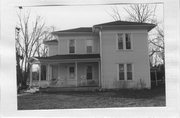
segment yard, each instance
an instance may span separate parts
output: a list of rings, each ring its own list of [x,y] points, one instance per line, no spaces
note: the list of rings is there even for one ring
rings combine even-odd
[[[45,109],[61,109],[82,108],[100,108],[121,107],[146,107],[157,106],[161,107],[165,106],[165,92],[164,88],[155,88],[151,90],[122,90],[116,91],[96,92],[70,92],[50,93],[38,93],[27,95],[22,96],[18,96],[18,109],[21,110]]]

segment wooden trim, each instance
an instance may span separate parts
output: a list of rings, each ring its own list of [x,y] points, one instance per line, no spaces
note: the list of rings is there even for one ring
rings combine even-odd
[[[75,73],[76,85],[77,88],[78,84],[78,80],[77,82],[78,77],[77,76],[78,72],[76,71],[78,71],[77,62],[75,62]]]
[[[100,87],[103,88],[102,85],[103,87],[102,83],[103,77],[103,72],[102,67],[103,61],[102,56],[103,58],[102,47],[102,31],[103,30],[99,31],[99,35],[100,45],[100,50],[99,48],[100,52],[100,62],[99,60],[100,64],[100,78],[101,76],[100,81]],[[101,28],[102,30],[102,27]]]
[[[99,87],[101,87],[101,64],[99,60],[98,65],[98,72],[99,76],[97,77],[99,77],[98,82],[99,80]]]
[[[75,61],[78,62],[97,62],[101,59],[97,58],[98,59],[94,58],[96,59],[72,59],[58,60],[47,60],[49,61],[45,60],[41,60],[41,63],[52,63],[50,64],[57,63],[74,63]]]

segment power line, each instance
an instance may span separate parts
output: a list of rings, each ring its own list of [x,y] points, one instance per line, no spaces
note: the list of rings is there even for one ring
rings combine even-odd
[[[108,5],[120,5],[135,4],[163,4],[163,2],[153,2],[151,3],[107,3],[101,4],[103,3],[97,4],[48,4],[40,5],[42,4],[36,5],[29,5],[15,6],[18,7],[20,9],[22,9],[24,7],[51,7],[66,6],[93,6]]]

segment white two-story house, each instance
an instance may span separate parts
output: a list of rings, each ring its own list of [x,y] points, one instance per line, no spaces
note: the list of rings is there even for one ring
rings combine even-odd
[[[148,32],[156,26],[153,24],[132,22],[122,21],[116,21],[107,23],[95,25],[92,27],[86,27],[66,30],[51,32],[57,38],[43,43],[48,46],[48,57],[34,57],[30,59],[31,65],[35,64],[39,64],[40,66],[39,81],[32,80],[32,71],[30,74],[30,85],[32,86],[36,84],[40,87],[70,87],[74,88],[83,87],[97,87],[103,89],[131,88],[139,89],[140,88],[151,88],[150,73],[150,69],[148,51]]]

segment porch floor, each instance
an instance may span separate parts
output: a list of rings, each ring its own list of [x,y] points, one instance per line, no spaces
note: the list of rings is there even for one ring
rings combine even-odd
[[[62,92],[73,91],[96,91],[100,88],[96,86],[97,87],[55,87],[41,88],[40,87],[39,92],[50,93]]]

